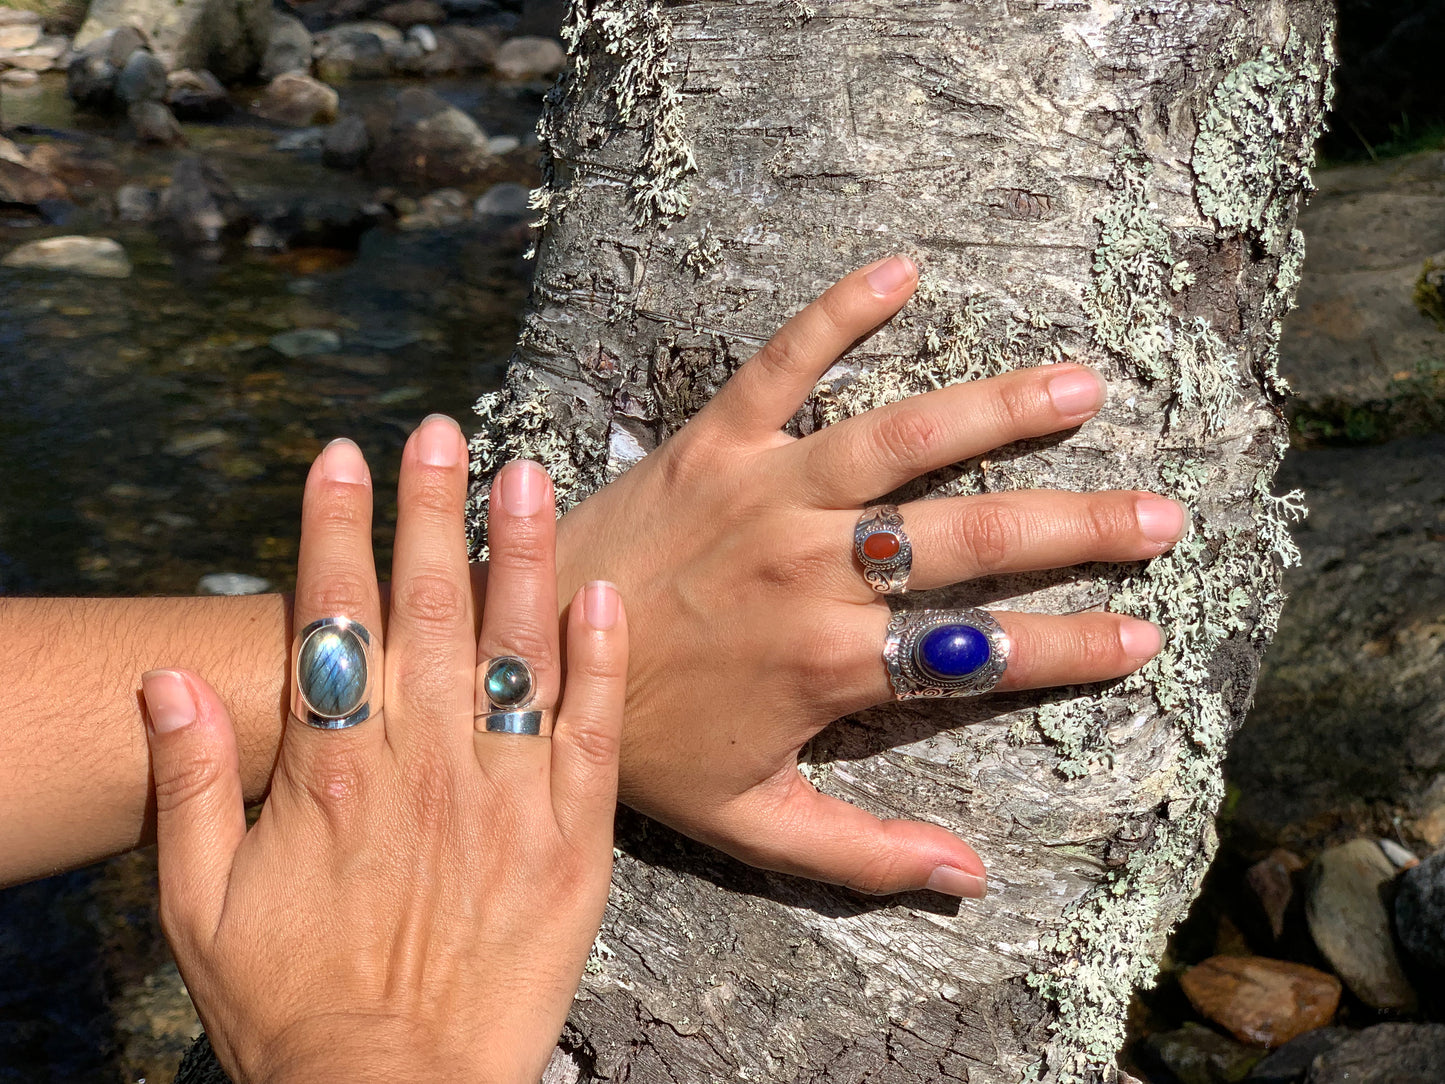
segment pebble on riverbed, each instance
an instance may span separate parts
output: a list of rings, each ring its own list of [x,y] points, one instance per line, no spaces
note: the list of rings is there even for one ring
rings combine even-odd
[[[70,273],[106,278],[128,278],[132,272],[131,262],[120,244],[108,238],[77,236],[63,236],[50,238],[22,245],[6,255],[0,263],[9,268]]]
[[[253,106],[253,112],[262,119],[278,124],[298,128],[329,124],[337,118],[340,98],[335,89],[308,75],[294,72],[277,76],[266,88],[262,96]]]
[[[1333,976],[1300,964],[1254,956],[1215,956],[1186,971],[1180,978],[1180,987],[1196,1010],[1243,1042],[1270,1047],[1277,1046],[1303,1033],[1324,1026],[1332,1020],[1341,996],[1341,983]]]

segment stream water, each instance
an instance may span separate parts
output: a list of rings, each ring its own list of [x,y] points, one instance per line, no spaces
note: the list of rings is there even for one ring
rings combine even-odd
[[[193,593],[201,576],[223,570],[259,576],[286,590],[294,579],[300,489],[310,461],[328,439],[345,434],[361,443],[376,478],[378,562],[385,569],[394,517],[394,484],[404,437],[427,412],[448,412],[469,428],[471,402],[498,382],[514,341],[529,277],[522,226],[470,223],[439,230],[374,227],[345,247],[269,253],[236,247],[219,260],[199,260],[165,245],[148,226],[117,221],[104,198],[82,200],[72,219],[48,228],[0,218],[0,248],[51,234],[101,234],[121,242],[135,265],[129,279],[97,279],[0,268],[0,593],[115,595]],[[152,859],[145,853],[0,894],[0,1084],[49,1080],[73,1082],[168,1081],[196,1023],[156,926]],[[58,76],[30,91],[3,93],[4,122],[31,143],[57,140],[85,147],[109,182],[163,186],[180,153],[198,154],[221,168],[247,202],[369,201],[376,185],[323,167],[315,150],[277,151],[278,132],[238,114],[224,125],[187,126],[188,151],[143,151],[116,137],[107,124],[73,114]],[[429,82],[427,86],[480,118],[489,134],[528,138],[541,103],[536,88],[509,88],[481,79]],[[330,349],[292,359],[276,349],[277,336],[299,331],[333,332]],[[351,105],[396,89],[379,81],[342,90]],[[524,148],[516,155],[523,184],[534,154]]]

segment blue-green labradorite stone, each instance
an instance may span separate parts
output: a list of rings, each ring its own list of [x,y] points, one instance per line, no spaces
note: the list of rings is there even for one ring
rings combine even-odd
[[[527,667],[517,658],[500,658],[492,661],[485,675],[485,692],[490,702],[500,708],[509,708],[521,706],[529,700],[532,694],[532,679]]]
[[[298,672],[300,685],[306,700],[316,713],[328,718],[342,718],[354,712],[362,703],[367,688],[367,663],[361,640],[349,629],[329,627],[317,631],[307,638],[298,657]]]
[[[921,638],[916,649],[915,656],[921,668],[930,676],[949,681],[965,678],[979,670],[989,662],[991,653],[989,640],[982,631],[970,625],[950,624],[932,629]]]

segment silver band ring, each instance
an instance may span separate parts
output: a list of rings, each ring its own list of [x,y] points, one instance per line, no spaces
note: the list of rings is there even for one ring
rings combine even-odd
[[[304,627],[294,639],[292,661],[292,715],[310,727],[328,730],[347,729],[365,721],[381,709],[373,640],[370,633],[360,622],[343,616],[318,619]]]
[[[541,710],[528,710],[535,696],[536,680],[531,666],[521,657],[508,655],[489,659],[485,665],[480,690],[482,701],[475,719],[476,728],[479,732],[521,734],[545,737],[549,730],[547,713]]]
[[[903,528],[903,516],[896,505],[884,504],[866,508],[855,525],[854,540],[855,555],[862,566],[865,580],[878,593],[891,596],[906,594],[912,565],[912,545]]]
[[[993,690],[1006,671],[1010,646],[1007,634],[990,613],[976,609],[897,611],[890,617],[882,655],[897,700],[984,695]]]

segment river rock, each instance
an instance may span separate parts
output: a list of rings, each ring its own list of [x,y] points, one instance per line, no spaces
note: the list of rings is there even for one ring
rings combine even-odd
[[[70,194],[65,184],[58,179],[28,165],[0,158],[0,202],[32,207],[39,207],[47,202],[69,200]]]
[[[215,120],[231,112],[232,104],[225,88],[213,74],[207,71],[183,70],[169,74],[166,102],[178,118],[194,120]]]
[[[472,118],[431,91],[417,87],[408,87],[397,96],[394,111],[373,129],[373,149],[367,164],[372,172],[402,183],[435,187],[461,185],[474,180],[483,173],[492,160],[486,135]]]
[[[1287,912],[1294,897],[1294,875],[1305,868],[1305,863],[1299,856],[1285,849],[1278,848],[1246,870],[1246,881],[1255,895],[1276,940],[1282,936]]]
[[[19,69],[10,69],[0,72],[0,85],[16,88],[28,88],[34,86],[39,82],[40,76],[38,72]]]
[[[60,66],[67,60],[70,49],[69,39],[58,35],[46,35],[34,46],[26,49],[13,51],[0,55],[0,66],[8,65],[11,70],[26,71],[34,73],[46,72]]]
[[[1245,1080],[1252,1067],[1260,1060],[1260,1053],[1202,1026],[1190,1023],[1176,1030],[1151,1034],[1135,1047],[1133,1054],[1141,1069],[1148,1073],[1150,1080],[1167,1081],[1171,1084],[1233,1084]]]
[[[498,49],[493,62],[493,69],[500,78],[519,81],[550,77],[560,72],[566,63],[566,56],[560,44],[551,38],[537,37],[517,37],[506,42]]]
[[[173,147],[186,145],[187,140],[175,116],[162,101],[142,101],[132,105],[128,111],[128,117],[138,142],[145,144]]]
[[[37,241],[22,245],[6,255],[0,263],[9,268],[62,272],[107,278],[126,278],[132,273],[132,265],[123,248],[115,241],[107,238],[80,236],[62,236]]]
[[[299,19],[291,15],[276,13],[273,17],[270,37],[260,65],[259,77],[268,83],[279,75],[295,72],[309,74],[313,60],[314,42],[311,33]]]
[[[117,190],[114,198],[117,217],[123,221],[144,223],[152,221],[156,216],[159,204],[159,193],[145,186],[136,184],[128,184]]]
[[[139,26],[150,39],[152,49],[169,70],[208,69],[224,81],[238,80],[257,68],[271,33],[272,0],[92,0],[88,15],[75,40],[75,47],[82,50],[112,29]]]
[[[1445,1024],[1381,1024],[1366,1029],[1318,1056],[1305,1079],[1307,1084],[1439,1084],[1445,1077]]]
[[[324,80],[335,82],[386,77],[392,74],[393,64],[388,48],[388,42],[379,35],[369,30],[356,29],[359,23],[336,28],[318,35],[316,40],[315,61],[317,74]],[[388,25],[388,30],[397,35],[396,42],[400,43],[400,33]]]
[[[1445,846],[1445,774],[1435,778],[1415,803],[1414,831],[1434,850]]]
[[[118,74],[115,86],[115,96],[129,106],[140,102],[164,100],[168,87],[168,75],[166,66],[150,50],[138,49],[131,54]]]
[[[409,28],[407,32],[407,39],[420,45],[425,53],[435,52],[440,45],[435,31],[428,25],[417,25]]]
[[[1383,896],[1396,871],[1374,840],[1358,839],[1323,851],[1311,868],[1306,903],[1307,922],[1316,944],[1336,972],[1359,998],[1376,1009],[1410,1011],[1416,1006],[1416,995],[1403,971],[1394,946],[1390,917]]]
[[[220,572],[207,574],[201,577],[197,585],[197,594],[212,596],[244,596],[264,594],[274,590],[273,585],[266,579],[252,575],[232,572]]]
[[[325,164],[334,168],[349,169],[359,168],[364,162],[371,148],[371,138],[366,123],[358,114],[350,113],[344,115],[334,124],[325,129],[322,138],[322,159]]]
[[[476,202],[473,210],[477,218],[493,218],[513,220],[527,216],[529,212],[530,190],[522,185],[510,182],[505,182],[490,187]]]
[[[250,216],[229,182],[219,168],[195,156],[184,159],[175,166],[170,187],[162,193],[157,216],[166,232],[189,245],[211,245],[232,234],[243,234],[250,224]]]
[[[32,20],[11,22],[7,24],[0,24],[0,50],[8,51],[29,49],[39,43],[44,34],[43,23],[37,14]],[[27,11],[24,15],[34,15]]]
[[[1421,969],[1433,973],[1436,983],[1445,982],[1445,850],[1429,857],[1401,875],[1394,904],[1396,928],[1402,945],[1411,960]]]
[[[1345,1028],[1325,1027],[1306,1032],[1265,1056],[1246,1078],[1248,1084],[1302,1084],[1311,1067],[1321,1054],[1335,1047],[1351,1036],[1352,1032]]]
[[[305,74],[294,72],[277,76],[267,87],[262,97],[252,108],[257,116],[274,123],[297,127],[305,127],[330,123],[336,119],[340,100],[337,92],[331,87]]]
[[[1340,982],[1332,976],[1304,965],[1254,956],[1214,956],[1187,970],[1180,978],[1180,987],[1196,1010],[1244,1042],[1270,1047],[1279,1045],[1303,1033],[1329,1024],[1337,1008],[1341,992]]]
[[[445,8],[433,0],[398,0],[380,9],[376,14],[377,19],[405,30],[418,25],[440,24],[446,21],[447,15]]]

